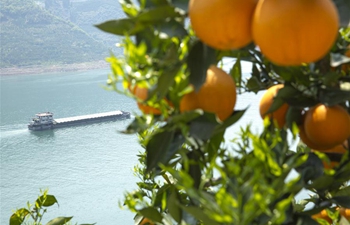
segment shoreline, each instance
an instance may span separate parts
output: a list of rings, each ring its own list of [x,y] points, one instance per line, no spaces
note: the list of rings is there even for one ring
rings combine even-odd
[[[105,61],[101,60],[102,61],[97,61],[80,63],[64,64],[50,65],[44,66],[40,65],[36,66],[18,67],[12,67],[0,68],[0,75],[15,75],[36,74],[50,73],[61,72],[82,71],[87,71],[89,70],[109,68],[109,64]]]

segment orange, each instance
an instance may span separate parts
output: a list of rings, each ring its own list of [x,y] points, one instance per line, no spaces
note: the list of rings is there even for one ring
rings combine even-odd
[[[332,46],[337,38],[339,25],[339,18],[337,10],[334,3],[330,0],[260,0],[257,5],[253,18],[252,27],[252,31],[253,39],[264,55],[274,63],[283,66],[290,66],[313,62],[318,60],[325,56]]]
[[[332,219],[328,216],[327,212],[325,209],[323,210],[317,214],[313,215],[312,217],[314,220],[319,219],[323,219],[327,221],[327,222],[331,224],[332,223]],[[339,210],[340,215],[344,217],[348,220],[350,220],[350,209],[344,208],[340,208],[340,210],[337,206],[336,210]]]
[[[251,23],[254,10],[257,3],[257,0],[201,0],[189,0],[189,14],[190,22],[195,33],[204,43],[214,48],[222,50],[238,49],[247,45],[252,41],[251,28]]]
[[[259,111],[261,116],[263,119],[267,116],[271,119],[276,120],[278,127],[282,128],[285,125],[286,121],[286,114],[289,107],[287,104],[284,104],[279,108],[273,112],[266,115],[268,111],[273,103],[274,99],[276,96],[279,90],[285,86],[282,84],[277,84],[267,89],[267,90],[262,97],[260,101],[259,107]]]
[[[159,115],[161,114],[161,111],[158,109],[148,105],[142,101],[145,101],[148,97],[148,89],[143,87],[135,86],[135,87],[132,92],[139,100],[137,103],[138,107],[144,114],[148,114]]]
[[[340,215],[344,216],[347,220],[350,220],[350,209],[348,208],[340,208]]]
[[[323,150],[329,149],[329,146],[323,146],[316,143],[313,143],[307,136],[305,132],[305,129],[303,125],[299,126],[299,136],[301,141],[307,146],[312,149]]]
[[[154,225],[154,223],[150,220],[147,218],[146,218],[142,219],[142,221],[138,224],[141,225]]]
[[[327,221],[328,223],[332,223],[332,219],[330,218],[329,217],[326,210],[323,210],[317,214],[313,215],[312,214],[312,218],[315,220],[318,219],[322,219]]]
[[[212,65],[207,69],[206,79],[204,83],[201,87],[198,92],[193,91],[183,96],[180,102],[180,111],[182,112],[189,111],[197,109],[201,109],[208,112],[215,113],[220,120],[223,121],[230,116],[233,112],[234,107],[236,102],[236,88],[235,83],[232,77],[224,71],[216,66]]]
[[[310,141],[318,145],[330,148],[343,143],[349,136],[350,123],[348,114],[346,110],[342,107],[338,105],[332,106],[326,106],[322,104],[318,104],[310,109],[305,114],[304,127],[306,136],[310,139]]]
[[[340,157],[347,152],[348,144],[347,139],[343,144],[335,146],[335,147],[325,150],[319,150],[313,149],[313,151],[318,151],[322,152],[326,154],[330,157],[332,155],[339,155]],[[336,160],[331,160],[330,162],[324,161],[323,162],[324,168],[327,169],[331,169],[339,165],[339,162]]]

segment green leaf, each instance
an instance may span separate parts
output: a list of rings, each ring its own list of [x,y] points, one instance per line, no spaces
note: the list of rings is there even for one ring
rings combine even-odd
[[[332,106],[332,105],[336,105],[343,102],[348,101],[350,98],[350,91],[341,90],[334,88],[328,88],[324,89],[320,89],[319,96],[320,101],[325,104]]]
[[[174,79],[178,72],[180,68],[181,67],[172,67],[174,68],[169,68],[162,73],[158,80],[158,82],[156,86],[150,90],[149,97],[154,96],[152,95],[157,94],[157,99],[160,100],[164,98],[168,92],[169,91],[169,87],[174,83]]]
[[[180,15],[179,14],[179,13],[175,11],[175,8],[171,6],[167,5],[163,5],[165,6],[159,6],[156,8],[149,9],[145,10],[138,15],[137,18],[137,22],[147,23],[150,24],[154,24],[163,21],[168,18],[174,18]]]
[[[193,206],[182,206],[183,209],[187,212],[192,215],[199,220],[203,221],[203,224],[210,225],[220,225],[220,224],[210,218],[201,208]]]
[[[145,28],[144,24],[137,22],[135,18],[125,18],[127,19],[112,20],[104,22],[100,24],[95,25],[96,27],[105,32],[113,34],[122,36],[127,35],[133,35],[141,31]]]
[[[140,210],[139,209],[139,213],[143,215],[145,217],[155,222],[157,222],[161,223],[163,218],[162,216],[156,208],[152,207],[146,207],[148,208],[144,208]]]
[[[21,225],[24,221],[26,216],[30,214],[30,213],[27,209],[23,208],[19,209],[15,212],[15,213],[11,215],[9,223],[9,225]]]
[[[206,112],[203,112],[205,113],[201,116],[191,121],[190,126],[190,136],[200,140],[208,140],[212,135],[212,133],[217,125],[218,125],[215,114]]]
[[[184,28],[183,24],[173,19],[168,21],[169,20],[164,21],[162,24],[161,23],[157,29],[158,30],[163,34],[166,34],[167,38],[175,37],[184,38],[188,33],[186,29]]]
[[[119,4],[120,3],[125,14],[130,17],[134,17],[138,14],[138,10],[136,6],[131,2],[133,1],[127,0],[119,0]]]
[[[45,225],[64,225],[72,219],[74,217],[58,217],[56,218],[51,220]]]
[[[189,171],[188,172],[194,182],[193,186],[197,189],[199,188],[201,181],[202,176],[201,171],[201,169],[198,163],[200,160],[200,153],[197,151],[192,151],[188,153],[188,157],[190,161]]]
[[[198,91],[206,79],[206,74],[208,69],[211,64],[215,63],[215,50],[204,44],[201,41],[197,41],[192,47],[189,52],[188,59],[187,58],[188,67],[190,71],[190,76],[189,78],[190,82],[194,87],[196,91]]]
[[[235,82],[237,87],[240,87],[241,86],[242,76],[241,62],[240,57],[238,57],[235,63],[231,69],[230,72],[230,74],[233,78]]]
[[[258,78],[254,76],[253,76],[249,78],[246,84],[246,88],[248,88],[248,90],[254,92],[254,93],[258,93],[261,89],[262,90],[263,85],[261,85],[261,83],[259,79],[260,78]]]
[[[247,109],[243,109],[245,110],[238,110],[234,111],[234,113],[221,124],[220,124],[214,128],[216,129],[213,132],[213,136],[222,132],[223,132],[229,127],[235,123],[243,116]]]
[[[173,219],[179,223],[181,222],[182,214],[181,208],[178,206],[179,202],[179,198],[177,190],[174,187],[173,189],[170,194],[170,195],[167,199],[167,205],[169,212]]]
[[[48,207],[54,205],[56,202],[58,205],[58,202],[56,198],[54,197],[56,196],[50,195],[43,195],[39,197],[36,201],[37,205],[38,203],[41,208],[41,206]]]
[[[295,224],[300,225],[319,225],[319,223],[314,220],[309,216],[305,215],[299,215],[297,218],[297,220]]]
[[[336,204],[346,208],[350,208],[350,196],[348,195],[346,196],[336,196],[331,199],[336,203]]]
[[[152,136],[148,143],[147,142],[146,149],[147,155],[146,160],[147,170],[149,171],[155,168],[158,164],[159,163],[163,163],[166,155],[174,138],[175,132],[173,131],[160,131]]]

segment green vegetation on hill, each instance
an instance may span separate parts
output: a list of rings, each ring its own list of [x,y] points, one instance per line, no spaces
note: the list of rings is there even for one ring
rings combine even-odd
[[[107,46],[94,38],[89,34],[78,26],[51,13],[43,7],[30,0],[1,0],[0,18],[1,28],[0,32],[1,38],[1,52],[0,67],[25,66],[42,65],[75,63],[101,60],[107,55],[109,51]]]

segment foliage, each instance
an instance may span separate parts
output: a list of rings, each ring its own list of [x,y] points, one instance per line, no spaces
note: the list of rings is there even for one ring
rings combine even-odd
[[[9,225],[19,225],[24,224],[41,225],[44,215],[47,211],[47,208],[57,204],[58,206],[58,202],[54,195],[49,195],[47,190],[44,190],[34,203],[27,203],[27,208],[17,209],[11,216],[9,221]],[[49,221],[46,225],[64,225],[71,224],[70,220],[74,217],[58,217]],[[95,225],[93,224],[80,224],[83,225]]]
[[[320,103],[328,105],[343,105],[350,113],[350,70],[343,69],[349,59],[344,55],[348,45],[350,35],[349,18],[350,12],[349,1],[336,1],[337,8],[341,8],[341,27],[338,39],[328,54],[317,62],[290,67],[279,66],[272,63],[251,43],[242,49],[227,51],[221,51],[208,47],[197,38],[188,22],[187,0],[140,0],[135,3],[130,0],[119,0],[127,17],[116,20],[110,20],[96,26],[103,31],[123,37],[119,46],[123,48],[124,57],[111,56],[107,59],[111,65],[111,72],[107,82],[110,89],[137,99],[129,90],[138,85],[149,88],[148,97],[143,103],[159,108],[163,115],[140,114],[128,127],[124,133],[137,133],[145,152],[140,153],[139,160],[140,164],[135,167],[135,173],[140,179],[137,191],[126,193],[124,204],[127,208],[135,213],[135,224],[139,224],[145,216],[156,224],[238,224],[242,225],[255,224],[313,225],[318,224],[311,216],[327,208],[338,206],[349,208],[350,196],[349,192],[350,168],[349,153],[342,155],[339,166],[329,170],[324,168],[321,160],[329,160],[328,156],[318,152],[314,153],[301,142],[293,152],[290,135],[294,142],[298,141],[298,127],[302,119],[302,112]],[[281,129],[267,119],[264,120],[264,130],[260,133],[253,133],[249,126],[241,129],[241,133],[228,145],[224,137],[225,130],[236,123],[244,115],[245,110],[235,110],[229,118],[222,122],[212,114],[199,109],[183,113],[179,113],[179,103],[182,97],[194,88],[200,88],[205,79],[207,69],[211,64],[222,65],[225,58],[234,61],[229,73],[235,80],[238,93],[252,92],[256,93],[266,89],[274,84],[283,83],[284,87],[278,93],[270,109],[271,113],[287,102],[289,107],[286,118],[288,125]],[[252,62],[252,73],[244,80],[241,70],[241,61]],[[295,197],[303,191],[308,191],[310,197],[297,202]],[[338,224],[338,216],[332,216],[334,224]],[[123,83],[123,89],[119,89],[117,83]],[[348,224],[343,218],[339,224]],[[169,108],[169,101],[174,106]]]

